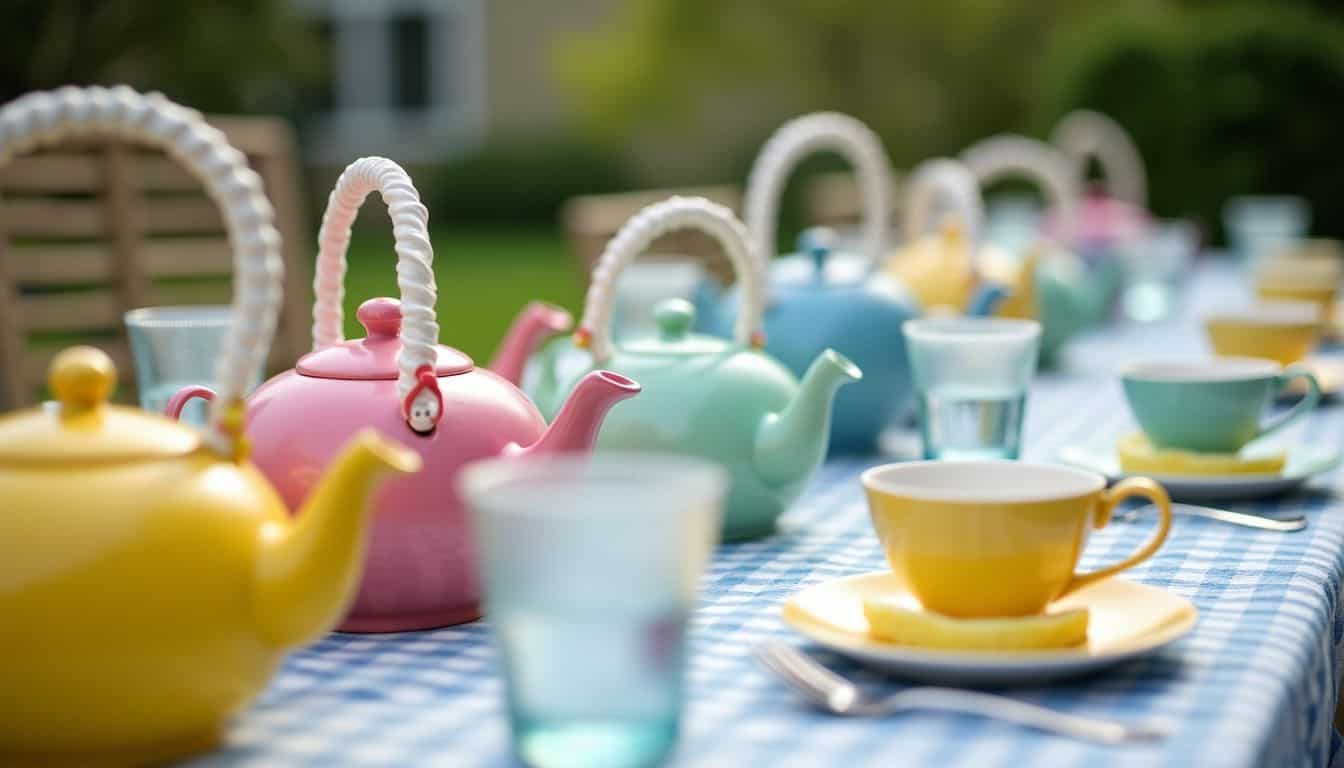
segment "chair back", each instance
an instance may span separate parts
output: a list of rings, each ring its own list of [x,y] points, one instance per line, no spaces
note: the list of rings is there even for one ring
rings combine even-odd
[[[125,311],[142,306],[228,303],[231,295],[232,256],[219,211],[195,178],[161,151],[112,139],[72,142],[23,155],[0,167],[0,411],[33,404],[41,395],[49,360],[60,349],[77,342],[93,344],[107,351],[125,374],[133,369],[122,318]],[[287,122],[276,118],[221,116],[207,118],[249,159],[274,207],[285,260],[285,297],[270,362],[273,368],[289,367],[309,346],[313,238],[307,230],[293,133]],[[117,399],[134,400],[131,377],[126,375]]]

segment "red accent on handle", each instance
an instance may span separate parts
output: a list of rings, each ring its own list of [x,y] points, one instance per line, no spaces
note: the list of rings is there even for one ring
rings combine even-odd
[[[403,417],[409,419],[410,412],[413,401],[422,391],[430,391],[438,402],[438,419],[442,419],[443,411],[443,400],[436,375],[432,366],[428,364],[423,364],[415,370],[417,383],[408,393],[403,401]]]

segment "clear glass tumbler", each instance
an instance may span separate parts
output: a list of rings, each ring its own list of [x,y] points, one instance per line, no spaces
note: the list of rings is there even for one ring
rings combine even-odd
[[[717,542],[727,478],[722,468],[702,461],[674,456],[609,454],[501,459],[476,464],[464,470],[460,486],[471,511],[488,616],[502,660],[515,753],[522,763],[537,768],[617,768],[658,765],[674,747],[679,729],[688,619],[695,600],[699,578]]]
[[[1025,408],[1030,383],[1037,366],[1041,329],[1036,321],[999,318],[961,317],[916,319],[902,325],[916,391],[920,427],[925,459],[1018,459]]]
[[[1177,314],[1185,280],[1189,274],[1199,252],[1200,236],[1197,226],[1193,222],[1175,220],[1159,222],[1137,242],[1127,245],[1121,254],[1126,258],[1126,283],[1122,304],[1126,317],[1139,322],[1152,322],[1162,320]]]
[[[1223,221],[1228,243],[1235,254],[1245,263],[1253,265],[1283,249],[1301,241],[1308,233],[1311,217],[1311,206],[1304,198],[1290,195],[1253,195],[1230,198],[1224,206]]]
[[[227,306],[173,306],[141,308],[129,311],[124,316],[133,355],[141,408],[161,414],[172,395],[185,385],[211,384],[214,378],[216,361],[221,353],[224,337],[232,322],[231,308]],[[181,416],[183,421],[200,425],[205,424],[206,402],[196,398],[186,405]]]

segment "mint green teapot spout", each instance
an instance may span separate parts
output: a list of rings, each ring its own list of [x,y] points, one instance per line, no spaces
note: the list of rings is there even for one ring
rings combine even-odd
[[[607,247],[594,271],[579,329],[570,340],[549,345],[538,355],[532,396],[545,415],[553,414],[577,378],[599,367],[637,378],[643,387],[643,396],[610,413],[595,449],[687,454],[714,460],[730,471],[731,485],[724,517],[724,539],[744,539],[772,532],[777,518],[795,501],[825,455],[833,398],[839,386],[862,377],[858,367],[830,348],[816,357],[800,381],[782,364],[762,351],[763,276],[749,257],[746,230],[728,209],[701,198],[673,198],[648,207],[629,220]],[[720,242],[737,272],[744,293],[732,340],[693,333],[694,308],[686,301],[672,299],[657,308],[658,335],[613,343],[610,333],[613,286],[620,272],[661,235],[687,228],[703,231]]]

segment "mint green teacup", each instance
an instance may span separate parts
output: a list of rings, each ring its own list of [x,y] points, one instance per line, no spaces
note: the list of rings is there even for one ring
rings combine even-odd
[[[1266,359],[1227,357],[1221,358],[1142,362],[1128,366],[1122,375],[1124,391],[1133,415],[1152,444],[1158,448],[1213,453],[1235,453],[1252,440],[1278,430],[1310,412],[1320,401],[1320,389],[1317,380],[1306,370],[1296,367],[1284,369],[1277,363]],[[1274,397],[1292,381],[1299,378],[1305,380],[1309,393],[1288,411],[1267,421],[1262,421],[1262,415]]]

